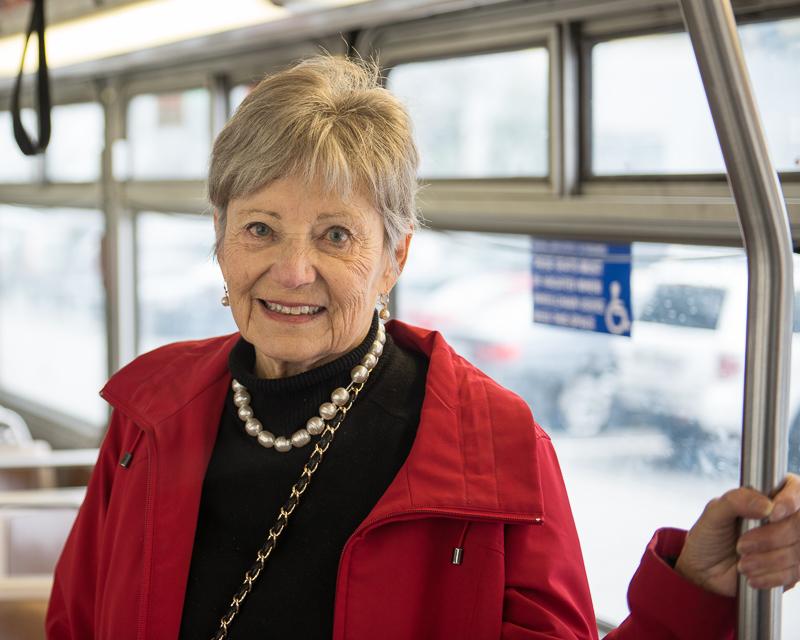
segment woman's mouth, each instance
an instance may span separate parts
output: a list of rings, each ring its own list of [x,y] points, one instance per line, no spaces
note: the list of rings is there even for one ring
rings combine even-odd
[[[264,308],[271,312],[287,316],[314,316],[325,310],[325,307],[321,306],[305,304],[295,304],[283,303],[274,301],[259,299],[259,301]]]

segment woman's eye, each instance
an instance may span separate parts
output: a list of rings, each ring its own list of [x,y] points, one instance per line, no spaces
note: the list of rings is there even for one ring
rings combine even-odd
[[[332,243],[337,245],[341,245],[347,242],[350,238],[350,233],[345,229],[341,227],[333,227],[326,232],[326,239]]]
[[[267,237],[272,233],[272,229],[264,223],[260,222],[256,222],[250,224],[246,227],[249,233],[254,236],[264,238],[262,237]]]

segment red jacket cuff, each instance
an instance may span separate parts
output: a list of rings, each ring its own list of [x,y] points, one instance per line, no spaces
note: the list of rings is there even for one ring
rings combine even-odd
[[[662,633],[651,637],[680,638],[684,640],[706,640],[710,638],[725,640],[734,638],[736,618],[736,599],[712,593],[695,584],[678,574],[663,558],[678,557],[684,543],[687,532],[676,529],[660,529],[655,534],[648,545],[639,567],[632,580],[628,592],[628,602],[632,617],[643,627],[657,629]]]

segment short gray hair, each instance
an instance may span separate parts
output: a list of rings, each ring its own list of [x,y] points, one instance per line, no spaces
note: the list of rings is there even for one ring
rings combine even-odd
[[[230,200],[250,195],[275,180],[285,177],[298,177],[310,183],[320,180],[325,188],[345,199],[356,189],[369,196],[383,219],[385,243],[396,268],[394,251],[405,236],[416,229],[418,218],[416,206],[418,155],[407,110],[397,98],[382,86],[379,69],[376,63],[319,55],[302,61],[282,71],[266,77],[249,93],[214,142],[208,178],[208,198],[219,214],[215,252],[221,248]]]

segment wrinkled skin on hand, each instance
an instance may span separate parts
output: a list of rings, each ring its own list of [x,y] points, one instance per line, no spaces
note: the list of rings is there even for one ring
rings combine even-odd
[[[800,579],[800,476],[789,474],[779,492],[771,500],[757,491],[746,488],[734,489],[708,503],[703,513],[689,532],[675,567],[680,574],[707,590],[726,596],[736,596],[738,573],[744,574],[753,588],[763,589],[777,587],[792,588]],[[766,524],[739,536],[739,518],[764,519]]]

